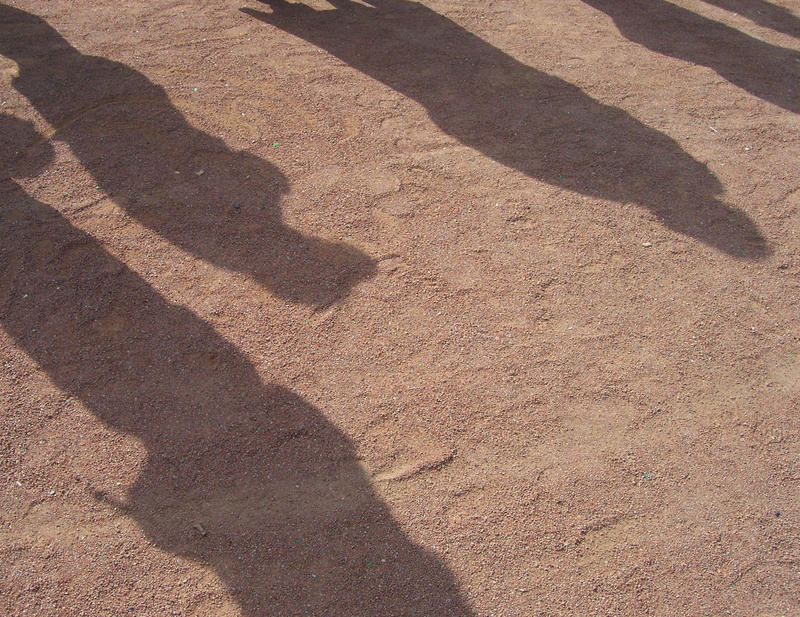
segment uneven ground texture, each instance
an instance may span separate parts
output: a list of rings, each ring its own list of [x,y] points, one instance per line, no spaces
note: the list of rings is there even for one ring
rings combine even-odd
[[[800,615],[800,7],[798,0],[465,0],[327,2],[16,0],[0,4],[0,610],[3,616],[434,617],[663,615],[772,617]]]

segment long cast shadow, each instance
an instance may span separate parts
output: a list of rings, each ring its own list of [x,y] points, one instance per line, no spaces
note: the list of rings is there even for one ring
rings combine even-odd
[[[192,127],[168,99],[165,91],[140,73],[123,64],[100,57],[81,54],[41,18],[0,3],[0,53],[18,63],[19,72],[12,82],[54,129],[52,138],[66,142],[103,192],[111,196],[127,213],[176,245],[219,266],[249,274],[283,299],[310,305],[326,305],[344,296],[355,283],[374,274],[375,264],[368,256],[345,244],[307,236],[285,225],[281,219],[280,200],[290,187],[284,175],[270,163],[248,153],[233,151],[221,140]]]
[[[106,425],[137,438],[146,447],[147,457],[123,503],[97,495],[136,520],[155,546],[213,567],[248,617],[312,615],[471,617],[452,576],[439,559],[409,540],[365,479],[351,442],[314,407],[283,387],[265,384],[245,356],[189,310],[167,302],[146,282],[51,207],[27,195],[13,179],[0,182],[0,325],[58,386],[78,399]],[[31,142],[31,125],[0,114],[0,145]],[[45,142],[28,158],[46,164]]]
[[[800,52],[769,44],[724,24],[702,16],[664,0],[582,0],[587,4],[611,17],[622,35],[631,41],[658,53],[710,68],[728,81],[754,95],[794,113],[800,113]]]
[[[571,84],[523,64],[443,16],[418,3],[401,0],[369,0],[370,6],[346,0],[332,0],[335,10],[318,11],[300,3],[270,0],[271,13],[247,8],[241,11],[305,40],[425,106],[431,118],[443,131],[491,158],[539,180],[584,194],[621,202],[633,202],[648,208],[668,227],[738,257],[756,259],[769,254],[763,236],[748,216],[717,199],[723,188],[708,168],[685,153],[675,141],[648,127],[620,109],[601,104]]]
[[[738,14],[749,19],[757,24],[794,37],[800,37],[800,19],[788,9],[765,0],[704,0],[705,2]]]

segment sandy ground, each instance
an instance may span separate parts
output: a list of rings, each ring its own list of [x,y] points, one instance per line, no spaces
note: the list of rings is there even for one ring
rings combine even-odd
[[[109,615],[419,617],[664,615],[774,617],[800,615],[800,7],[796,0],[568,0],[307,2],[16,0],[0,10],[0,615],[58,617]]]

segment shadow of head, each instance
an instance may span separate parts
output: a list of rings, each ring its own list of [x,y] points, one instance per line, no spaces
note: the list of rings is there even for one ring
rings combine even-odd
[[[319,307],[341,299],[359,282],[371,277],[376,272],[375,261],[362,251],[342,241],[311,235],[286,224],[282,218],[281,203],[290,187],[287,177],[272,163],[250,153],[230,150],[219,140],[187,126],[181,117],[167,120],[172,112],[167,108],[160,113],[151,106],[145,106],[140,126],[175,124],[167,144],[154,136],[145,136],[129,125],[116,131],[116,142],[124,144],[124,162],[129,169],[137,167],[135,152],[143,149],[152,156],[154,151],[178,162],[163,175],[156,169],[148,170],[145,175],[154,181],[146,195],[135,194],[134,187],[121,190],[122,179],[101,160],[94,161],[88,154],[91,143],[102,143],[102,137],[87,129],[68,139],[82,151],[87,150],[86,160],[118,199],[123,199],[128,212],[175,243],[222,267],[247,274],[284,300]],[[191,155],[181,157],[175,150],[175,146]],[[110,125],[120,125],[113,118]],[[88,136],[90,143],[82,144]]]
[[[733,208],[721,201],[713,198],[708,198],[695,203],[693,207],[689,207],[658,213],[666,227],[692,237],[706,245],[723,252],[736,259],[751,261],[758,261],[768,258],[773,252],[762,232],[744,212]]]
[[[9,5],[0,3],[0,27],[14,27],[14,36],[0,36],[0,54],[14,61],[21,66],[36,62],[50,54],[58,47],[65,51],[74,51],[64,39],[40,17]],[[47,44],[45,45],[37,45],[42,38]]]

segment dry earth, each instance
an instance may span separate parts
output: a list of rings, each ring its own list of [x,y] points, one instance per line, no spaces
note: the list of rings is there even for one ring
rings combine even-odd
[[[327,2],[18,0],[0,7],[0,615],[54,616],[105,615],[426,617],[663,615],[772,617],[800,615],[800,4],[795,0],[465,0]]]

